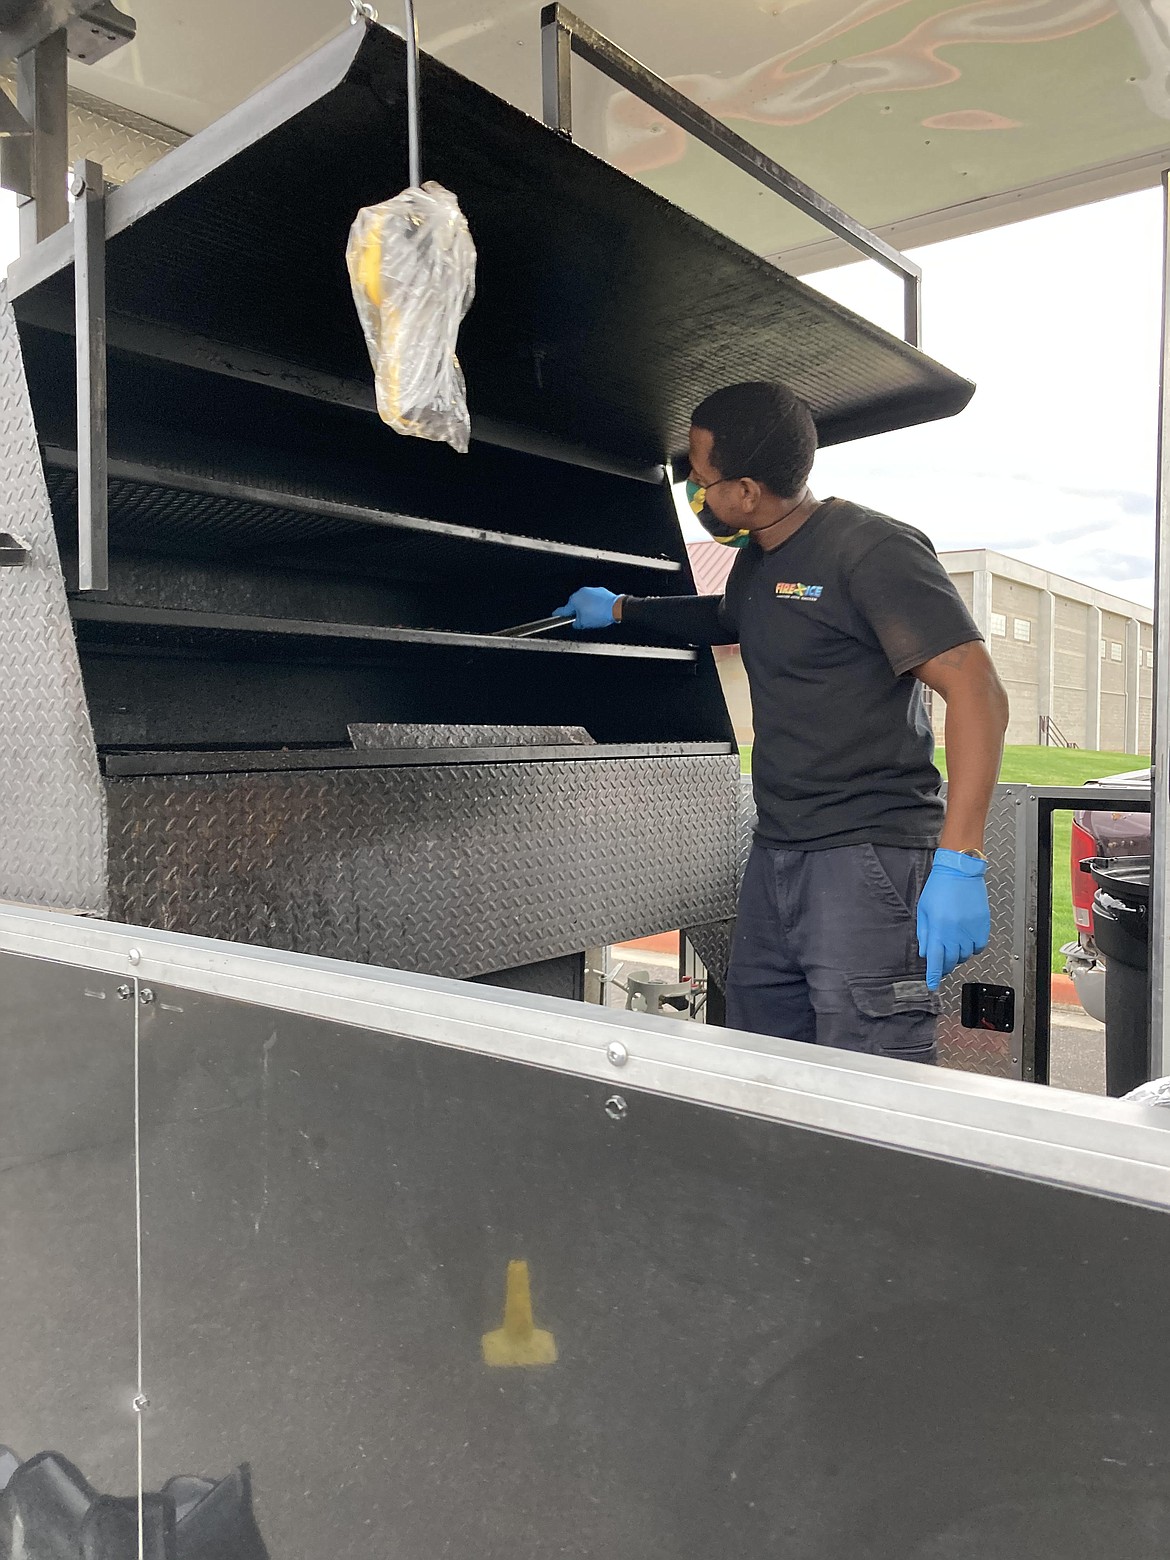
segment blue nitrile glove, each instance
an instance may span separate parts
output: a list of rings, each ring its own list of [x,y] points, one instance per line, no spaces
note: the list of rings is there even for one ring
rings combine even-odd
[[[556,609],[553,615],[574,618],[573,628],[578,631],[609,628],[614,626],[613,607],[619,596],[602,587],[583,587],[575,592],[564,606]]]
[[[986,883],[987,862],[945,848],[935,852],[933,867],[920,896],[917,913],[917,928],[920,954],[927,962],[927,986],[932,991],[937,990],[943,978],[968,959],[986,949],[991,935],[990,912]]]

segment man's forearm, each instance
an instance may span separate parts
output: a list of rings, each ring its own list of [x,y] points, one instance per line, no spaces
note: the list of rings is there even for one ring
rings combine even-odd
[[[736,638],[724,625],[720,614],[721,598],[715,596],[635,597],[623,596],[614,605],[614,620],[639,627],[695,645],[708,645],[734,643]]]
[[[948,779],[946,816],[940,844],[944,848],[958,851],[983,849],[988,811],[999,775],[1009,711],[1006,696],[998,682],[953,689],[946,708],[945,743]]]

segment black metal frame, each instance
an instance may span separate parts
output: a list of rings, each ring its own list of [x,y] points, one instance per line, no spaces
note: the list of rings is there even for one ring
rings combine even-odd
[[[1053,844],[1053,816],[1057,812],[1122,810],[1132,812],[1149,812],[1151,804],[1149,793],[1118,787],[1096,786],[1092,787],[1046,787],[1029,793],[1028,855],[1031,866],[1026,883],[1028,913],[1025,944],[1025,991],[1031,990],[1031,1003],[1025,1003],[1023,1014],[1023,1078],[1042,1084],[1050,1083],[1051,1038],[1051,985],[1048,974],[1052,932]]]
[[[571,60],[574,53],[645,103],[855,249],[901,278],[904,291],[904,339],[915,348],[921,343],[921,268],[637,60],[559,3],[546,5],[542,12],[543,115],[546,124],[571,140],[572,136]]]

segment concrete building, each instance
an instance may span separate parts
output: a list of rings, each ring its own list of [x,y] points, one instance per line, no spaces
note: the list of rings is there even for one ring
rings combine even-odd
[[[939,555],[983,634],[1011,699],[1012,719],[1007,740],[1012,745],[1041,742],[1043,722],[1052,721],[1063,738],[1081,748],[1133,753],[1150,752],[1154,651],[1152,610],[1098,589],[1075,582],[996,552],[980,549]],[[935,726],[941,739],[944,710],[936,699]]]
[[[1150,749],[1153,669],[1153,610],[986,549],[942,553],[940,557],[983,634],[1010,698],[1012,714],[1007,740],[1010,745],[1029,745],[1047,741],[1106,751],[1148,753]],[[751,713],[746,678],[735,646],[716,649],[717,664],[740,742],[752,741]],[[721,593],[735,552],[715,542],[697,542],[688,549],[699,593]],[[942,740],[945,705],[934,698],[931,708],[938,737]]]

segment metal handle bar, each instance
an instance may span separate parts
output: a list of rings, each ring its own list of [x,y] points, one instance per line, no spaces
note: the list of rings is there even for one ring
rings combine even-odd
[[[542,12],[543,111],[545,123],[567,137],[572,138],[571,56],[575,53],[615,82],[853,247],[902,278],[904,290],[904,337],[912,347],[921,345],[921,267],[836,206],[559,3],[548,4]]]

